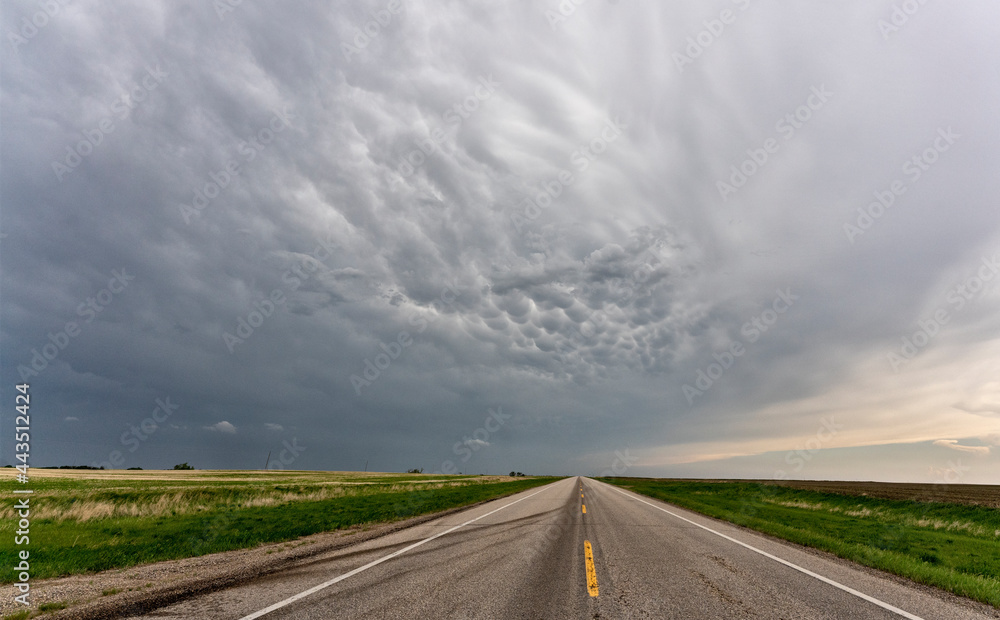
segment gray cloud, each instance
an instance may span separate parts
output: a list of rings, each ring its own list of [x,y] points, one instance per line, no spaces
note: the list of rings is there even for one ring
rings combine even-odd
[[[969,446],[960,444],[957,440],[942,439],[933,442],[934,445],[944,447],[963,452],[967,452],[975,454],[990,454],[990,446]]]
[[[410,2],[361,47],[356,36],[380,4],[280,7],[244,3],[219,16],[211,4],[185,2],[122,8],[83,1],[68,5],[23,42],[7,37],[0,68],[2,321],[3,385],[27,381],[58,419],[79,418],[72,426],[41,421],[32,438],[38,463],[99,462],[166,397],[179,408],[129,458],[128,466],[252,467],[292,431],[310,439],[297,467],[400,470],[460,460],[454,442],[482,425],[482,410],[500,405],[512,416],[460,470],[572,473],[611,468],[616,450],[640,456],[630,470],[658,474],[739,468],[724,456],[782,453],[813,438],[821,418],[834,412],[845,425],[821,450],[858,449],[873,478],[894,444],[931,446],[942,437],[988,437],[998,432],[996,255],[998,236],[995,111],[1000,92],[988,60],[996,56],[996,7],[984,0],[949,9],[928,4],[896,32],[880,26],[890,9],[864,3],[789,7],[776,3],[587,3],[552,28],[547,4],[482,2],[451,7]],[[676,61],[724,7],[738,17],[680,71]],[[799,299],[754,339],[745,325],[767,320],[778,290],[791,290]],[[0,6],[4,23],[17,33],[39,5],[21,0]],[[939,311],[948,317],[899,365],[893,361]],[[690,403],[683,390],[714,365],[722,372]],[[718,183],[732,183],[735,168],[746,180],[723,198]],[[610,121],[623,127],[613,140],[601,135]],[[734,342],[746,351],[722,364]],[[914,463],[912,479],[933,477]]]

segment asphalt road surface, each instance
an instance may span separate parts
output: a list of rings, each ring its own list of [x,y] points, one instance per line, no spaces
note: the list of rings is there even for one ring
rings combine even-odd
[[[949,619],[1000,617],[982,607],[784,543],[590,479],[572,477],[310,560],[293,568],[244,585],[189,599],[142,617],[162,619],[215,618],[222,619],[429,619],[740,618]]]

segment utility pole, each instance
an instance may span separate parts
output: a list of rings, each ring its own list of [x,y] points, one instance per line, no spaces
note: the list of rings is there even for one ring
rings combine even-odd
[[[366,459],[365,468],[364,466],[364,471],[367,472],[368,459]]]
[[[269,464],[269,460],[271,453],[271,451],[270,450],[265,464],[264,470],[266,471],[267,469],[267,465]]]

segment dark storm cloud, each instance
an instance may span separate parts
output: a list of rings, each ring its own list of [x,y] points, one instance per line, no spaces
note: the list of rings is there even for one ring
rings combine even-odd
[[[917,450],[991,455],[998,426],[996,258],[1000,248],[995,214],[998,86],[992,66],[997,10],[985,1],[956,10],[929,4],[892,29],[892,4],[786,6],[762,1],[675,5],[590,2],[563,16],[558,4],[483,2],[474,4],[308,3],[302,5],[171,3],[126,7],[72,2],[31,29],[39,3],[5,2],[2,83],[3,376],[6,387],[26,378],[49,414],[37,427],[35,459],[50,463],[104,461],[117,449],[128,466],[258,467],[260,456],[294,438],[307,446],[294,466],[324,468],[438,469],[451,460],[458,470],[574,472],[624,463],[643,472],[693,471],[715,458],[788,451],[814,435],[824,416],[836,413],[845,427],[821,449],[857,449],[864,468],[880,459],[879,446],[908,441]],[[510,416],[487,438],[473,436],[493,407]],[[141,424],[168,397],[178,407],[150,433]]]

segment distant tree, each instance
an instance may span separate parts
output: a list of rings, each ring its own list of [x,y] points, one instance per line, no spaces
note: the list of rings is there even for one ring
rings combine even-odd
[[[131,468],[127,468],[127,470],[142,470],[142,468],[140,467],[129,467]]]
[[[515,471],[511,471],[509,475],[511,477],[516,477],[516,475],[517,475]]]
[[[192,470],[196,469],[192,466],[191,466],[186,462],[184,463],[178,464],[173,467],[174,470]]]
[[[522,476],[526,475],[521,472],[516,472],[516,476],[519,477],[524,477]]]
[[[410,469],[405,473],[414,474],[419,474],[423,472],[423,468],[413,468],[415,469]]]

